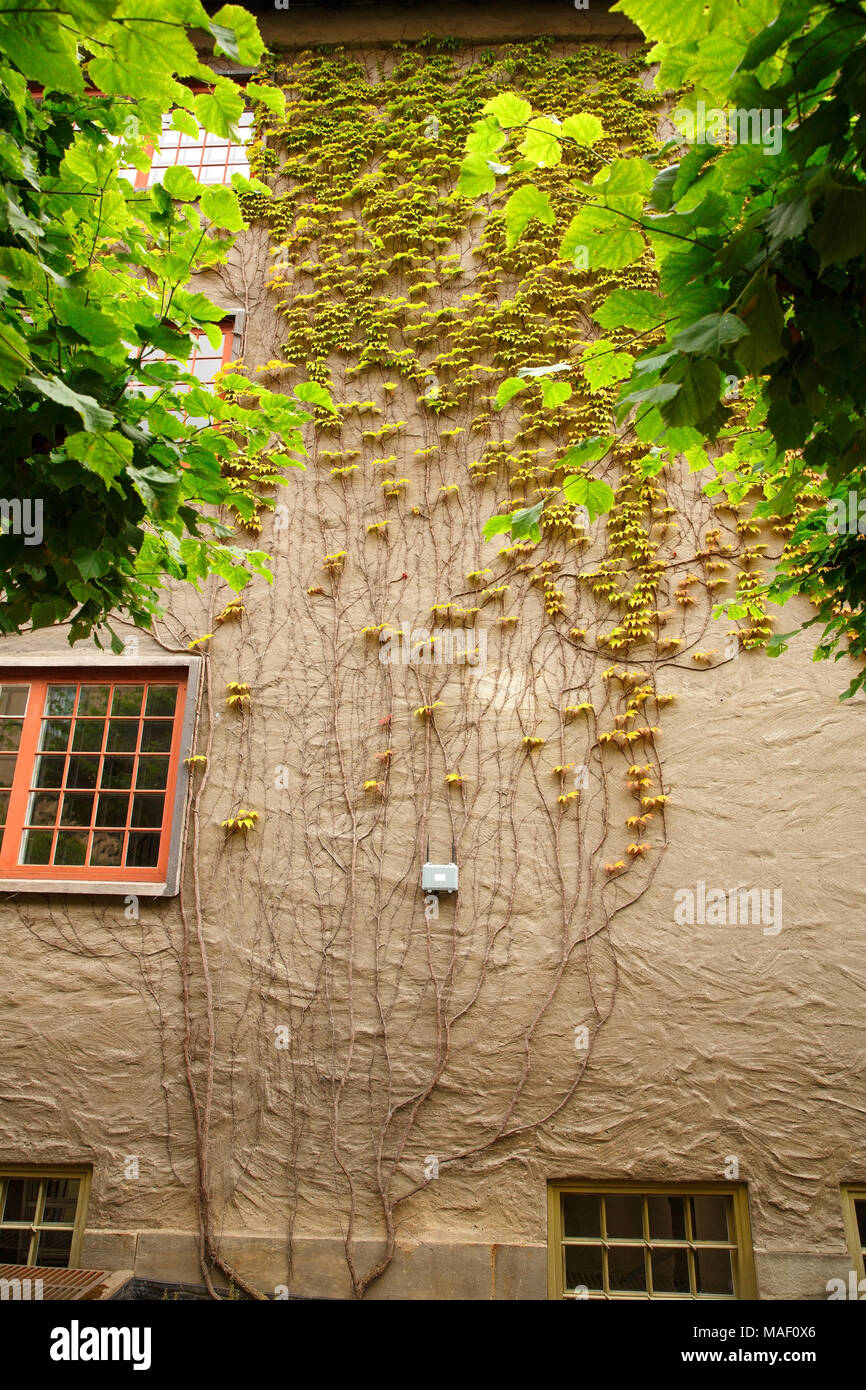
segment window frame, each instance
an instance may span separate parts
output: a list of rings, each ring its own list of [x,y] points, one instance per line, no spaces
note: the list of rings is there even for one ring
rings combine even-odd
[[[184,371],[194,376],[200,385],[206,388],[212,388],[217,375],[232,361],[242,356],[245,313],[242,309],[226,310],[223,318],[215,322],[222,335],[222,347],[212,352],[199,354],[197,344],[193,346],[188,357],[184,359],[175,358],[160,350],[142,359],[140,365],[146,366],[150,363],[169,361],[174,363]],[[198,377],[195,371],[195,363],[199,356],[217,357],[217,364],[213,376],[206,378]],[[195,340],[203,339],[209,349],[210,345],[203,329],[193,329],[190,334]],[[132,388],[139,394],[144,395],[144,383],[136,379]],[[179,417],[192,422],[199,418],[173,411]],[[182,384],[178,389],[180,395],[185,395],[190,388]],[[158,395],[160,388],[153,386],[151,396]]]
[[[866,1183],[843,1184],[841,1191],[843,1210],[843,1222],[848,1249],[858,1281],[866,1279],[866,1255],[864,1255],[864,1245],[860,1239],[855,1203],[860,1202],[866,1204]]]
[[[565,1288],[564,1259],[565,1246],[562,1216],[562,1196],[571,1193],[583,1195],[629,1195],[642,1197],[660,1195],[687,1197],[704,1196],[722,1196],[730,1199],[734,1233],[731,1244],[735,1246],[731,1259],[734,1290],[733,1296],[707,1294],[619,1290],[589,1291],[589,1301],[609,1301],[698,1302],[719,1301],[730,1302],[757,1299],[757,1290],[748,1201],[748,1189],[745,1183],[721,1182],[672,1183],[614,1180],[604,1181],[557,1179],[548,1181],[548,1299],[559,1301],[585,1301]],[[655,1245],[644,1237],[621,1241],[623,1245],[639,1245],[652,1249]],[[605,1242],[599,1237],[598,1241],[586,1240],[585,1244],[603,1246]],[[669,1244],[662,1240],[658,1244],[662,1248]],[[700,1247],[704,1242],[693,1242]]]
[[[36,1219],[32,1222],[6,1222],[2,1220],[3,1208],[5,1204],[6,1182],[9,1178],[28,1178],[40,1181],[40,1190],[35,1217],[44,1214],[45,1184],[53,1178],[78,1179],[80,1183],[77,1200],[75,1218],[72,1224],[72,1238],[67,1266],[51,1267],[72,1269],[80,1268],[81,1250],[86,1224],[86,1219],[92,1179],[92,1168],[85,1165],[26,1165],[0,1164],[0,1231],[7,1229],[31,1229],[30,1251],[42,1228]],[[70,1230],[70,1223],[51,1223],[47,1229]],[[28,1260],[23,1267],[39,1267]]]
[[[176,716],[166,798],[168,821],[163,825],[159,867],[152,870],[130,870],[121,875],[113,866],[95,872],[87,866],[82,873],[74,866],[19,865],[10,861],[19,854],[24,820],[7,821],[7,829],[17,823],[15,848],[5,851],[0,869],[0,893],[24,892],[166,897],[179,893],[187,790],[190,772],[185,759],[191,755],[201,668],[201,657],[176,653],[157,656],[149,653],[138,659],[87,655],[71,661],[60,656],[23,656],[18,662],[0,658],[0,684],[33,681],[49,683],[122,680],[134,685],[138,680],[161,682],[177,681],[184,687],[183,708]],[[41,710],[25,717],[37,727],[43,715]],[[27,767],[32,770],[36,746],[27,749]],[[21,776],[16,766],[16,785]]]
[[[251,117],[248,127],[250,132],[249,139],[240,145],[229,139],[226,149],[226,157],[222,171],[227,176],[214,183],[208,183],[199,177],[204,166],[203,159],[199,159],[197,169],[189,164],[181,164],[176,160],[173,165],[159,166],[164,178],[165,170],[174,167],[186,167],[190,169],[197,181],[205,187],[231,187],[231,172],[241,172],[248,180],[250,173],[248,146],[254,137],[254,115],[250,106],[246,106],[243,114]],[[145,191],[158,183],[162,184],[162,179],[152,179],[154,157],[160,152],[160,145],[147,145],[146,149],[150,158],[150,162],[145,170],[135,169],[135,178],[131,181],[136,191]],[[229,161],[229,153],[234,147],[243,150],[245,157],[244,165],[231,168]],[[195,144],[202,156],[207,146],[207,138],[214,133],[205,131],[200,125],[200,132],[204,138]],[[162,136],[166,134],[165,120],[171,118],[172,110],[164,114]],[[178,131],[178,151],[182,148],[180,141],[185,137]]]

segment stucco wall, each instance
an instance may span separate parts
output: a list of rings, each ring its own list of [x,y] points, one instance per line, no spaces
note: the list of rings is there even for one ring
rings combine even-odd
[[[747,1185],[761,1298],[823,1297],[827,1278],[848,1273],[838,1185],[863,1179],[864,969],[859,905],[863,699],[839,705],[844,672],[812,663],[804,637],[776,662],[746,650],[727,656],[729,623],[677,612],[669,629],[689,638],[680,658],[639,657],[677,702],[657,716],[661,738],[632,756],[652,764],[670,803],[646,835],[652,850],[609,882],[603,866],[628,845],[624,752],[596,745],[591,723],[563,719],[564,703],[590,698],[603,711],[609,656],[563,634],[593,609],[575,585],[566,619],[547,621],[538,590],[480,540],[481,526],[505,491],[466,484],[474,445],[457,440],[424,464],[415,455],[472,412],[430,420],[414,383],[377,368],[358,380],[332,361],[335,400],[375,399],[385,419],[404,420],[393,473],[411,478],[405,496],[385,510],[362,415],[348,418],[339,440],[312,433],[308,472],[292,474],[258,542],[274,556],[274,583],[250,586],[242,623],[213,627],[227,593],[175,594],[158,633],[162,651],[212,631],[196,749],[209,755],[190,808],[183,897],[139,903],[137,922],[126,919],[123,902],[21,895],[2,898],[0,1162],[94,1164],[84,1263],[188,1282],[200,1280],[196,1250],[203,1153],[215,1227],[231,1264],[268,1291],[283,1283],[299,1294],[348,1297],[347,1244],[361,1278],[385,1248],[386,1216],[396,1222],[398,1256],[368,1297],[546,1297],[546,1183],[554,1178],[721,1181],[733,1156]],[[481,604],[487,661],[479,665],[384,665],[364,625],[431,626],[431,605],[473,591],[465,574],[489,566],[513,585],[506,608]],[[269,239],[258,224],[240,240],[228,272],[209,286],[222,305],[247,309],[245,357],[250,367],[278,356],[285,333],[267,282]],[[782,890],[782,925],[677,925],[675,893],[698,885]],[[695,479],[675,469],[662,480],[678,512],[684,550],[718,521]],[[419,877],[428,835],[434,860],[457,846],[461,890],[428,922]],[[587,762],[590,785],[563,809],[552,765]],[[0,642],[0,656],[63,651],[63,633]],[[335,481],[320,452],[360,446],[360,473]],[[262,820],[245,842],[219,826],[240,804],[258,809]],[[226,709],[224,685],[249,681],[253,707],[244,716]],[[464,276],[444,297],[472,291],[472,234],[460,241]],[[209,1126],[197,1149],[189,1077]],[[348,552],[337,578],[322,572],[324,554]],[[388,543],[365,531],[371,519],[391,517]],[[533,559],[554,555],[568,573],[566,548],[553,539]],[[696,645],[716,653],[707,671],[690,660]],[[516,415],[493,424],[494,438],[514,434]],[[579,1026],[592,1035],[588,1052],[574,1049]],[[520,625],[503,630],[496,615],[515,611]],[[603,524],[585,555],[604,554]],[[412,712],[441,699],[433,722]],[[544,737],[545,747],[527,753],[524,737]],[[138,1157],[138,1178],[124,1176],[127,1157]],[[376,777],[385,795],[361,789]]]

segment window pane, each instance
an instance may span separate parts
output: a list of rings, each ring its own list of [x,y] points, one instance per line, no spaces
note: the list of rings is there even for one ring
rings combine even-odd
[[[866,1200],[857,1200],[855,1203],[855,1211],[857,1222],[860,1243],[862,1247],[866,1247]]]
[[[152,716],[170,716],[174,714],[176,706],[177,692],[177,686],[150,686],[147,693],[145,713]]]
[[[643,1246],[615,1246],[607,1249],[609,1286],[612,1291],[646,1291],[646,1279]]]
[[[68,826],[90,826],[92,817],[94,798],[93,793],[66,793],[64,796],[61,817],[61,825]]]
[[[86,685],[81,687],[78,704],[78,715],[106,715],[108,708],[109,686]]]
[[[129,795],[100,793],[95,824],[102,827],[125,827],[129,803]]]
[[[103,762],[101,786],[111,788],[131,788],[134,761],[133,757],[119,757],[106,757]]]
[[[565,1273],[566,1290],[573,1291],[578,1288],[586,1288],[591,1291],[603,1290],[602,1261],[601,1247],[583,1246],[565,1246],[566,1275]]]
[[[0,685],[0,716],[23,716],[26,712],[30,685]]]
[[[107,750],[114,752],[119,751],[134,751],[136,747],[139,727],[138,720],[120,720],[112,719],[109,723],[108,734],[106,745]]]
[[[99,767],[99,756],[74,756],[69,759],[67,778],[67,786],[74,788],[95,788]]]
[[[46,1181],[46,1195],[44,1212],[42,1219],[42,1223],[61,1223],[70,1224],[74,1222],[80,1182],[78,1178],[51,1178]]]
[[[0,786],[5,787],[11,787],[13,781],[16,762],[16,757],[12,754],[4,754],[0,756]]]
[[[160,834],[151,832],[130,832],[126,856],[126,865],[130,867],[155,868],[158,863]]]
[[[140,789],[161,790],[166,789],[169,766],[169,758],[160,756],[140,757],[136,778],[136,787]]]
[[[39,787],[58,787],[62,785],[65,760],[63,756],[48,756],[36,758],[36,773],[33,785]]]
[[[732,1296],[733,1292],[733,1282],[730,1251],[724,1250],[713,1250],[701,1249],[694,1252],[697,1291],[701,1293]]]
[[[41,826],[54,826],[56,822],[59,799],[58,793],[44,792],[33,792],[30,797],[27,814],[27,824]]]
[[[73,751],[99,751],[102,746],[104,727],[104,721],[94,719],[92,720],[76,720],[73,733],[72,746]]]
[[[690,1290],[687,1249],[683,1248],[674,1250],[652,1250],[652,1273],[654,1292],[688,1294]]]
[[[40,1266],[55,1267],[68,1267],[73,1233],[71,1230],[40,1231],[36,1259],[36,1264]]]
[[[16,752],[19,746],[23,721],[12,719],[0,719],[0,751],[7,752]]]
[[[727,1199],[720,1196],[697,1196],[690,1199],[692,1216],[693,1239],[704,1241],[725,1241],[729,1240],[727,1216]]]
[[[0,1264],[29,1265],[29,1252],[31,1236],[30,1230],[15,1230],[7,1228],[0,1228]]]
[[[596,1194],[563,1194],[562,1203],[564,1236],[569,1237],[600,1237],[601,1232],[600,1221],[600,1199]]]
[[[122,864],[123,842],[124,835],[122,831],[107,831],[99,830],[94,833],[91,847],[90,864],[95,867],[118,866]]]
[[[5,826],[8,810],[8,806],[10,797],[10,793],[4,790],[0,790],[0,827]]]
[[[145,720],[142,727],[141,752],[168,752],[171,748],[173,729],[173,722],[166,720]]]
[[[24,832],[22,843],[22,852],[18,862],[29,865],[43,865],[49,863],[54,830],[29,830]]]
[[[29,1222],[35,1219],[40,1183],[38,1178],[13,1177],[8,1179],[2,1219],[5,1222]]]
[[[649,1218],[649,1231],[651,1240],[686,1240],[685,1211],[684,1197],[664,1194],[650,1194],[647,1198]]]
[[[83,865],[86,861],[86,857],[88,838],[88,832],[70,831],[58,831],[54,859],[55,865]]]
[[[45,713],[49,715],[68,716],[73,713],[77,689],[77,685],[50,685],[47,690]]]
[[[111,709],[112,715],[140,715],[144,686],[116,686],[113,695]]]
[[[66,751],[71,723],[67,720],[43,720],[41,729],[39,747],[41,751]]]
[[[615,1194],[605,1194],[606,1226],[607,1238],[643,1238],[642,1214],[642,1198],[638,1196]]]
[[[144,794],[136,794],[133,799],[133,810],[131,824],[138,827],[160,827],[162,822],[164,798],[161,794],[148,793]]]

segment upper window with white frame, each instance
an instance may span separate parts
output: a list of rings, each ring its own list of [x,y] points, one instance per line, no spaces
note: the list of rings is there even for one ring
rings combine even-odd
[[[197,181],[202,184],[230,184],[232,174],[236,172],[249,177],[249,162],[246,148],[252,133],[253,113],[245,110],[238,123],[239,140],[220,137],[199,127],[197,136],[193,137],[172,127],[171,113],[164,114],[162,121],[162,130],[158,147],[154,149],[150,167],[145,170],[123,169],[122,173],[133,181],[136,188],[143,189],[162,182],[167,169],[177,166],[188,167]]]

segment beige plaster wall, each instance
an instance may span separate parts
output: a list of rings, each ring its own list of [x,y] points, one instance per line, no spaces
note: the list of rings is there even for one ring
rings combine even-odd
[[[602,700],[601,661],[565,644],[529,589],[513,636],[497,631],[490,610],[486,668],[385,666],[359,629],[370,622],[429,624],[430,605],[466,588],[465,572],[492,563],[479,531],[495,497],[465,488],[465,456],[446,457],[441,476],[412,462],[433,428],[402,387],[392,415],[410,421],[398,448],[413,486],[387,547],[363,531],[382,504],[369,477],[343,489],[312,456],[307,474],[294,473],[260,542],[274,556],[274,582],[249,588],[243,622],[216,631],[195,747],[210,757],[187,827],[187,870],[180,900],[140,902],[138,921],[126,920],[122,900],[0,897],[0,1162],[92,1162],[94,1172],[84,1263],[196,1283],[201,1150],[197,1152],[184,1048],[201,1105],[210,1104],[206,1181],[226,1258],[265,1290],[348,1297],[347,1242],[361,1276],[385,1248],[382,1189],[396,1198],[397,1257],[370,1298],[545,1298],[546,1183],[553,1178],[721,1181],[733,1155],[747,1184],[761,1298],[823,1298],[826,1279],[848,1272],[838,1185],[866,1179],[863,1150],[866,977],[862,947],[862,698],[839,705],[844,670],[812,663],[804,637],[776,662],[747,652],[703,672],[684,659],[656,677],[679,701],[663,713],[659,758],[670,806],[647,861],[607,884],[602,863],[624,852],[629,801],[620,788],[622,757],[592,754],[583,726],[563,725],[559,711],[578,688]],[[267,362],[282,339],[266,283],[267,240],[258,227],[244,237],[214,297],[248,309],[246,362]],[[697,884],[783,890],[783,927],[675,925],[675,892]],[[229,595],[215,587],[173,596],[158,641],[179,651],[207,631]],[[461,891],[428,923],[419,878],[428,833],[434,859],[457,841]],[[587,758],[593,779],[579,811],[560,814],[550,764]],[[668,478],[687,543],[712,519],[693,479]],[[226,836],[219,823],[241,804],[260,810],[261,824],[246,842]],[[62,632],[0,643],[4,655],[63,651]],[[384,747],[394,748],[385,799],[361,791]],[[226,710],[224,684],[248,680],[254,703],[245,717]],[[346,548],[346,571],[331,591],[321,557]],[[728,626],[706,619],[702,646],[723,650]],[[413,718],[413,707],[438,699],[444,708],[432,726]],[[463,483],[456,506],[437,500],[446,478]],[[375,394],[388,372],[340,396]],[[538,755],[523,752],[527,732],[549,740]],[[578,1025],[593,1035],[588,1055],[573,1047]],[[442,779],[457,767],[468,780],[454,791]],[[139,1158],[139,1178],[124,1177],[127,1157]]]

